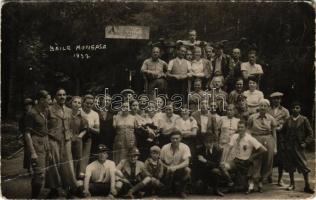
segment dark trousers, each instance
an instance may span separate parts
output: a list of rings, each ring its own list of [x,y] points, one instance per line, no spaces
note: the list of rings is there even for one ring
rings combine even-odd
[[[173,79],[169,79],[168,84],[168,92],[169,98],[170,98],[175,95],[180,95],[184,96],[182,97],[185,101],[187,99],[188,89],[188,79],[179,80]]]
[[[173,192],[173,191],[177,193],[184,192],[185,192],[187,186],[191,178],[191,170],[189,167],[185,167],[187,168],[184,168],[177,170],[174,172],[167,171],[165,182],[166,184],[166,190]]]
[[[104,183],[98,182],[96,183],[89,183],[89,190],[91,194],[91,195],[98,196],[107,196],[109,194],[110,190],[110,183]]]

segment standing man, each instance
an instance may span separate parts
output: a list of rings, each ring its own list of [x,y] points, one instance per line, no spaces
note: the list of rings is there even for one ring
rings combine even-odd
[[[57,190],[61,187],[68,192],[68,196],[77,187],[73,164],[72,160],[71,143],[72,132],[70,127],[72,110],[65,106],[66,98],[66,91],[62,88],[57,90],[56,95],[56,103],[50,107],[50,117],[48,121],[49,133],[49,141],[53,159],[55,165],[49,168],[49,173],[51,184],[53,184],[55,189],[50,191],[49,196],[51,198],[55,198],[59,196],[59,191]]]
[[[241,72],[244,79],[245,80],[249,80],[247,79],[251,76],[256,76],[260,81],[260,79],[263,74],[262,66],[256,63],[256,51],[252,50],[248,52],[248,62],[245,62],[241,63]]]
[[[188,37],[189,35],[188,40],[179,40],[178,39],[177,44],[183,45],[188,48],[192,49],[196,46],[197,46],[201,45],[201,41],[197,40],[197,34],[196,30],[192,29],[188,31]]]
[[[29,98],[26,98],[24,101],[24,109],[21,117],[19,120],[19,125],[18,123],[20,133],[23,137],[23,141],[25,146],[24,150],[23,167],[23,168],[29,170],[27,171],[31,172],[30,157],[30,150],[27,148],[25,139],[25,120],[28,112],[32,109],[33,105],[33,100]]]
[[[45,90],[41,90],[37,95],[38,104],[32,108],[26,114],[24,122],[24,134],[26,146],[25,148],[29,149],[30,154],[31,166],[34,172],[32,176],[31,186],[32,192],[31,198],[38,198],[39,195],[43,186],[46,173],[46,169],[48,166],[48,161],[50,154],[49,148],[48,133],[47,121],[48,115],[48,110],[50,98],[49,93]],[[51,188],[51,185],[46,185]],[[46,180],[46,182],[50,182]]]
[[[192,113],[192,117],[197,121],[198,128],[197,137],[197,145],[202,146],[203,142],[203,138],[207,136],[205,135],[214,135],[218,136],[218,133],[216,119],[209,111],[209,109],[208,100],[205,100],[201,101],[201,109],[196,111]]]
[[[233,90],[234,84],[237,80],[238,78],[242,78],[241,67],[241,63],[240,59],[241,55],[241,52],[239,48],[234,48],[232,51],[232,59],[230,59],[230,64],[229,66],[230,70],[229,74],[227,78],[227,83],[228,91],[229,91]]]
[[[166,82],[165,77],[166,77],[165,73],[167,69],[167,63],[159,58],[160,54],[160,50],[157,46],[152,48],[152,53],[151,58],[146,59],[143,63],[141,70],[144,76],[144,78],[148,83],[147,89],[146,93],[153,92],[154,88],[158,88],[159,92],[161,93],[165,93],[166,91]]]
[[[229,66],[230,60],[230,56],[227,55],[223,53],[223,45],[222,43],[218,43],[214,45],[215,55],[214,60],[213,58],[212,65],[213,67],[211,77],[213,78],[216,76],[220,76],[224,78],[226,80],[225,78],[228,76],[230,70]]]
[[[276,125],[276,131],[277,149],[277,153],[275,157],[274,163],[278,166],[278,186],[282,186],[284,185],[282,180],[283,170],[283,165],[284,149],[282,149],[282,146],[280,142],[281,132],[283,125],[288,118],[290,117],[289,112],[287,109],[282,106],[281,107],[282,96],[283,98],[283,93],[279,92],[275,92],[270,95],[271,101],[271,107],[268,112],[271,115],[275,118],[277,124]],[[270,176],[268,181],[272,182],[272,177]]]
[[[107,195],[108,193],[108,197],[113,198],[116,194],[115,181],[115,177],[116,167],[114,162],[110,160],[106,159],[108,158],[108,153],[109,149],[104,145],[99,143],[98,148],[98,159],[87,166],[85,175],[84,184],[84,190],[83,192],[86,197],[88,196],[95,195]]]
[[[169,188],[174,187],[173,191],[179,194],[181,198],[186,198],[187,196],[185,191],[186,187],[189,182],[191,175],[191,170],[189,167],[189,162],[191,155],[190,148],[185,144],[181,142],[181,132],[176,130],[171,133],[170,137],[171,143],[164,145],[162,148],[160,156],[162,161],[167,167],[167,175],[170,180],[166,182],[169,184]]]
[[[186,47],[182,46],[180,46],[177,51],[177,56],[176,58],[171,60],[168,65],[167,77],[169,78],[168,84],[170,88],[168,93],[170,97],[175,94],[181,94],[185,96],[186,96],[188,88],[188,78],[191,77],[191,66],[190,62],[185,59],[184,58],[186,51]]]
[[[83,139],[83,155],[84,159],[82,159],[82,166],[86,167],[88,163],[90,157],[90,152],[95,153],[97,152],[97,145],[101,143],[100,140],[100,121],[99,114],[92,109],[94,106],[94,96],[90,94],[88,94],[84,96],[83,101],[83,106],[81,112],[81,116],[85,119],[86,119],[88,123],[87,134]],[[79,176],[83,176],[82,174]]]

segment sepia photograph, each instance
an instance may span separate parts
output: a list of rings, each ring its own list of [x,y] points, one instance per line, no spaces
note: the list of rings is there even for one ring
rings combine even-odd
[[[180,1],[119,1],[104,0],[84,1],[13,0],[3,1],[1,11],[1,198],[6,199],[308,199],[315,198],[315,51],[315,11],[316,5],[314,1]]]

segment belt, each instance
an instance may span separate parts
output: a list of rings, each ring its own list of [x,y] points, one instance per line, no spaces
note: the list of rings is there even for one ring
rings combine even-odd
[[[271,135],[272,137],[272,134],[270,133],[267,133],[263,134],[252,134],[252,136],[266,136]]]

